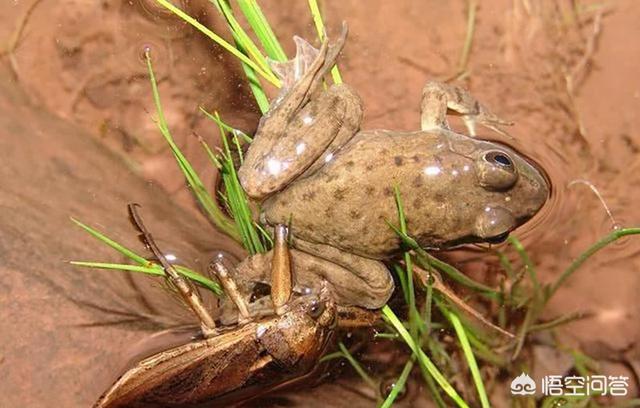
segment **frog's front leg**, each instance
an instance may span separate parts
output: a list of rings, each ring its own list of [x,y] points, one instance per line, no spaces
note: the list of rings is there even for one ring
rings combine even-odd
[[[430,81],[423,88],[421,108],[421,127],[424,131],[435,129],[450,129],[446,119],[447,109],[452,110],[460,114],[471,136],[476,136],[476,122],[501,134],[508,136],[506,132],[499,128],[500,125],[512,125],[512,123],[501,119],[491,112],[466,90],[460,87],[435,81]]]
[[[362,118],[362,104],[359,97],[346,85],[334,85],[325,91],[321,86],[324,77],[334,64],[346,38],[346,27],[342,36],[332,47],[325,40],[319,52],[301,39],[296,39],[297,49],[296,58],[286,63],[278,64],[277,72],[284,77],[285,93],[277,98],[269,112],[263,117],[239,172],[239,179],[246,193],[253,198],[260,199],[281,189],[306,171],[314,170],[321,166],[333,150],[337,150],[357,132]]]

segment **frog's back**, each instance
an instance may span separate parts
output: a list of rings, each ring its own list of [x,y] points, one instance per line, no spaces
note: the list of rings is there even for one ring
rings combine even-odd
[[[397,223],[398,218],[393,186],[398,186],[403,202],[411,231],[420,236],[425,246],[437,246],[439,242],[460,233],[459,217],[450,216],[462,209],[455,209],[450,188],[455,176],[445,170],[451,167],[464,167],[461,160],[470,164],[470,159],[452,153],[450,147],[451,139],[448,131],[420,132],[395,132],[376,130],[359,133],[335,155],[333,159],[316,173],[295,182],[265,203],[265,214],[269,222],[286,222],[291,217],[295,237],[315,242],[326,243],[365,256],[380,258],[386,257],[398,249],[400,240],[386,222]],[[466,185],[472,190],[475,185],[473,178],[458,174],[456,190]]]

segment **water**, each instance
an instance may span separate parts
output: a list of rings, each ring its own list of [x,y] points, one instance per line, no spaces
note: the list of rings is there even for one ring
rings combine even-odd
[[[260,117],[239,65],[224,52],[149,1],[115,2],[15,2],[0,11],[0,43],[7,43],[23,15],[30,14],[16,48],[1,75],[0,115],[2,151],[0,205],[0,306],[1,333],[0,368],[12,367],[0,386],[0,406],[89,406],[121,367],[124,351],[157,329],[155,325],[136,323],[105,325],[105,315],[86,303],[130,313],[131,306],[143,302],[134,287],[147,287],[148,278],[136,277],[133,282],[118,272],[77,270],[65,262],[71,259],[119,262],[123,259],[70,224],[67,217],[74,216],[144,254],[126,217],[125,205],[132,201],[142,202],[150,228],[165,248],[199,271],[215,250],[224,250],[241,259],[243,252],[215,231],[198,212],[171,155],[157,131],[145,64],[139,56],[150,46],[167,117],[176,141],[200,172],[205,185],[213,185],[214,173],[193,132],[215,142],[217,128],[197,111],[199,106],[219,111],[223,119],[251,134]],[[463,84],[495,112],[517,124],[509,131],[517,140],[509,142],[542,165],[553,184],[552,195],[540,214],[516,232],[529,252],[544,283],[552,282],[582,250],[614,229],[639,225],[640,217],[636,204],[640,188],[640,84],[638,79],[640,47],[640,8],[631,0],[619,0],[598,26],[589,13],[579,15],[549,2],[482,2]],[[328,2],[322,6],[329,35],[337,33],[342,19],[348,20],[351,34],[339,65],[346,81],[362,95],[365,105],[365,128],[418,129],[420,91],[426,80],[448,77],[457,70],[466,28],[465,2],[376,2],[363,9],[358,2]],[[592,312],[593,318],[577,322],[558,334],[562,344],[586,348],[599,340],[615,350],[637,350],[640,278],[639,239],[629,236],[604,249],[586,263],[558,293],[549,306],[546,318],[580,310]],[[293,52],[292,34],[316,38],[305,1],[284,7],[263,0],[265,12],[287,52]],[[147,289],[161,298],[148,304],[149,309],[187,320],[189,315],[159,284]],[[355,394],[334,383],[300,396],[306,406],[329,395],[357,406]],[[192,11],[220,32],[225,26],[208,4],[194,4]],[[460,253],[461,265],[496,273],[477,249],[470,254]],[[574,182],[584,179],[597,189],[602,199],[588,186]],[[79,378],[92,380],[69,392]],[[373,405],[365,397],[361,406]]]

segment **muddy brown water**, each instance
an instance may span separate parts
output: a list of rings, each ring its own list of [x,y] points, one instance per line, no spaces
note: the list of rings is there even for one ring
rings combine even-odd
[[[152,0],[88,2],[84,1],[14,0],[0,8],[0,44],[8,44],[24,15],[29,14],[14,52],[3,56],[0,77],[0,373],[0,406],[90,406],[132,355],[151,345],[144,340],[170,323],[190,321],[159,286],[143,278],[74,268],[65,262],[71,259],[121,261],[117,255],[74,227],[67,218],[73,215],[141,251],[126,217],[125,204],[134,200],[144,205],[146,216],[164,247],[195,268],[200,268],[217,249],[242,257],[240,248],[212,229],[198,210],[153,122],[153,107],[141,51],[150,45],[168,119],[179,144],[210,185],[215,177],[192,133],[216,140],[215,128],[198,113],[198,106],[217,111],[236,127],[252,132],[260,116],[235,60],[155,5]],[[479,5],[467,74],[460,82],[495,112],[515,122],[509,142],[544,166],[553,183],[553,196],[540,214],[515,234],[523,240],[544,282],[551,282],[582,250],[615,227],[639,226],[640,170],[640,4],[631,0],[610,1],[600,19],[595,12],[573,13],[568,2],[491,0]],[[419,126],[419,99],[422,86],[427,79],[447,78],[456,73],[466,30],[466,1],[374,1],[354,1],[324,2],[321,7],[331,35],[345,19],[351,32],[340,66],[346,82],[359,91],[366,105],[364,128],[415,129]],[[629,367],[616,362],[621,355],[634,366],[640,366],[640,256],[640,238],[629,237],[596,254],[571,278],[552,301],[544,315],[549,318],[572,311],[588,311],[591,316],[557,331],[559,344],[591,352],[608,374],[629,375]],[[293,35],[316,38],[305,1],[280,5],[273,1],[262,1],[265,11],[290,55]],[[373,406],[351,381],[329,382],[308,392],[275,398],[269,402],[282,405],[284,398],[309,406],[321,395],[337,395],[332,406]],[[221,33],[225,26],[207,2],[188,2],[189,11]],[[459,251],[453,257],[479,279],[485,279],[485,260],[475,252]],[[561,358],[541,350],[541,372],[563,366]],[[592,189],[583,180],[595,187],[610,210],[613,221]],[[134,321],[130,317],[142,310],[148,318]],[[423,406],[419,398],[405,405]]]

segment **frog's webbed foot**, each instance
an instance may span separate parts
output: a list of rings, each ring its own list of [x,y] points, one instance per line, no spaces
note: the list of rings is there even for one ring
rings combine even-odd
[[[435,81],[429,81],[423,89],[421,109],[422,113],[421,120],[421,124],[422,130],[428,130],[441,128],[450,129],[446,118],[447,110],[451,110],[459,114],[462,118],[471,136],[476,136],[476,123],[481,125],[507,137],[511,137],[507,132],[500,128],[500,126],[509,126],[514,123],[502,119],[491,112],[467,91],[460,87],[454,85],[450,85]]]
[[[268,59],[269,65],[282,82],[282,87],[279,95],[272,103],[270,113],[274,113],[285,100],[290,99],[294,108],[297,103],[303,104],[321,81],[324,76],[333,66],[346,41],[348,30],[344,22],[340,36],[332,46],[326,38],[319,51],[304,39],[297,36],[293,37],[296,47],[296,55],[290,60],[282,62]]]
[[[268,63],[271,69],[282,82],[282,85],[279,97],[273,103],[277,103],[278,100],[283,98],[306,73],[310,71],[314,61],[318,58],[320,51],[314,47],[304,39],[297,36],[293,37],[296,48],[296,53],[294,58],[290,60],[282,62],[268,58]]]

